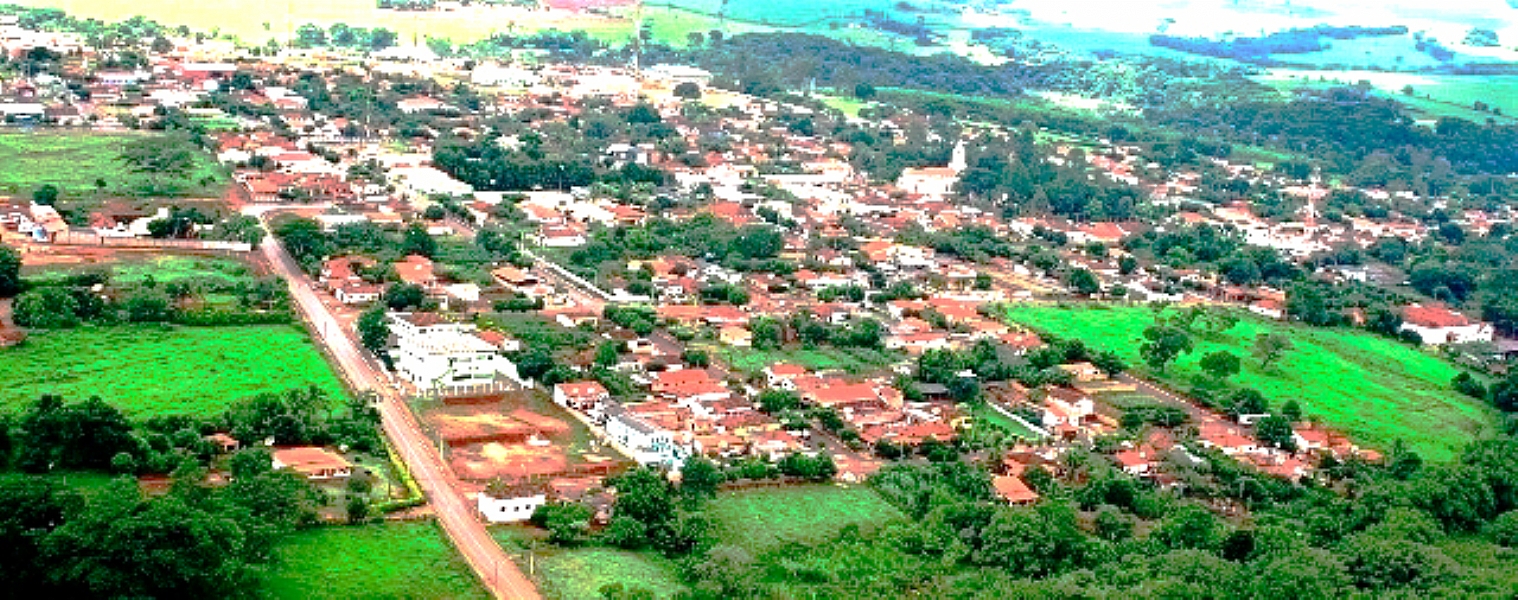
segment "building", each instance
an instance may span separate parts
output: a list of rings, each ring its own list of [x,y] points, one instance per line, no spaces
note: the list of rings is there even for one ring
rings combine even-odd
[[[579,381],[556,384],[554,388],[553,397],[554,401],[561,406],[585,413],[602,410],[610,400],[610,394],[603,385],[596,381]]]
[[[341,455],[321,447],[296,447],[292,448],[275,449],[272,456],[272,465],[274,470],[289,469],[312,481],[320,481],[346,479],[352,475],[352,464]]]
[[[477,507],[481,515],[490,523],[513,523],[527,521],[537,509],[548,502],[548,486],[537,483],[524,481],[509,484],[499,479],[492,482],[477,498]]]
[[[1040,498],[1039,494],[1028,486],[1019,477],[1010,475],[1002,475],[992,478],[993,488],[1000,498],[1012,505],[1026,505],[1034,503]]]
[[[1435,345],[1476,342],[1492,342],[1494,338],[1493,324],[1474,321],[1462,314],[1454,312],[1441,305],[1428,305],[1414,304],[1403,308],[1403,323],[1399,331],[1409,331],[1417,333],[1424,344]]]
[[[647,466],[660,466],[678,469],[689,452],[676,444],[673,432],[664,429],[635,414],[619,403],[609,403],[606,410],[607,416],[605,431],[609,437],[624,448],[637,463]]]
[[[398,337],[394,353],[396,371],[404,378],[421,389],[464,386],[491,383],[500,375],[521,383],[515,366],[503,353],[500,347],[475,334],[473,325],[442,322],[437,316],[429,313],[389,313],[391,330]]]

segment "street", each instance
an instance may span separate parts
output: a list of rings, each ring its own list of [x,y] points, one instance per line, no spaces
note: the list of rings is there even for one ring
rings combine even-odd
[[[311,281],[298,268],[278,240],[271,235],[263,243],[260,250],[274,271],[289,283],[292,298],[311,324],[315,338],[321,342],[341,370],[341,374],[354,389],[378,393],[383,428],[389,440],[405,462],[424,492],[449,538],[495,598],[534,599],[540,598],[533,583],[525,576],[491,537],[471,506],[459,492],[456,481],[398,392],[355,340],[341,325],[313,289]]]

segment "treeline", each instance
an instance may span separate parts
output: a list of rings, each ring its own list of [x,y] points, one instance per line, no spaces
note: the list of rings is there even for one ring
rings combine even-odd
[[[596,231],[586,245],[569,254],[571,267],[593,277],[602,265],[623,262],[630,259],[651,259],[664,253],[703,259],[737,270],[791,273],[795,266],[777,257],[784,248],[784,241],[779,229],[769,225],[746,225],[740,229],[704,211],[687,221],[674,221],[658,218],[637,226],[620,226]],[[634,273],[632,278],[645,280],[652,275]]]
[[[130,283],[112,282],[106,273],[85,273],[56,280],[29,282],[13,303],[13,318],[18,326],[42,329],[70,328],[83,324],[109,325],[123,323],[173,323],[189,325],[236,325],[289,323],[292,319],[287,288],[278,279],[266,278],[229,282],[216,277],[195,277],[159,283],[150,276],[139,282]],[[211,295],[232,295],[236,298],[234,306],[209,305],[202,300]]]
[[[1362,37],[1399,36],[1408,34],[1408,28],[1404,26],[1380,27],[1363,27],[1357,26],[1339,27],[1320,25],[1312,28],[1294,29],[1272,33],[1262,37],[1236,37],[1224,40],[1213,40],[1208,38],[1171,36],[1160,34],[1151,35],[1148,41],[1151,45],[1190,53],[1267,65],[1279,63],[1269,57],[1273,54],[1305,54],[1326,50],[1329,46],[1323,39],[1348,40]]]
[[[313,48],[330,46],[344,48],[355,48],[371,50],[382,50],[396,45],[399,36],[393,31],[380,27],[371,28],[354,27],[341,23],[337,23],[325,29],[318,25],[308,23],[297,28],[295,42],[298,47]]]

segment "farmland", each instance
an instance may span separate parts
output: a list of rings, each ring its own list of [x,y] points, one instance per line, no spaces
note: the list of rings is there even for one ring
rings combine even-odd
[[[283,540],[277,549],[277,563],[264,580],[265,596],[278,599],[367,598],[467,599],[488,597],[454,549],[450,547],[439,525],[430,522],[369,525],[358,527],[328,527],[299,532]]]
[[[23,345],[0,350],[0,381],[8,382],[0,392],[0,411],[13,412],[43,394],[57,394],[73,400],[98,395],[134,419],[173,414],[208,416],[219,414],[234,401],[263,392],[315,385],[327,390],[335,398],[342,396],[342,385],[304,331],[292,326],[255,326],[206,328],[137,325],[133,326],[89,327],[33,333]]]
[[[756,556],[795,543],[810,545],[819,544],[829,540],[845,527],[855,524],[867,530],[903,515],[868,487],[817,486],[764,488],[720,493],[705,512],[715,521],[722,542],[741,546]]]
[[[1450,390],[1449,382],[1459,371],[1456,367],[1407,345],[1361,332],[1337,329],[1319,329],[1246,318],[1222,334],[1194,337],[1197,347],[1170,366],[1165,374],[1147,373],[1157,378],[1181,386],[1202,376],[1198,363],[1203,355],[1223,349],[1243,358],[1243,372],[1233,379],[1234,383],[1259,390],[1276,406],[1289,399],[1299,400],[1309,417],[1316,417],[1371,448],[1386,449],[1399,439],[1429,460],[1450,461],[1464,444],[1494,429],[1495,416],[1489,407]],[[1150,309],[1142,307],[1096,306],[1075,307],[1018,305],[1007,310],[1009,320],[1069,339],[1083,339],[1089,346],[1116,351],[1129,365],[1141,365],[1139,350],[1143,330],[1154,321]],[[1260,334],[1268,332],[1286,334],[1296,347],[1267,370],[1250,357],[1251,341]]]
[[[98,202],[109,196],[136,196],[144,177],[129,172],[119,158],[122,146],[150,134],[112,133],[39,132],[35,133],[0,133],[0,163],[7,166],[0,170],[0,194],[27,196],[42,185],[49,184],[59,187],[64,201]],[[211,156],[198,153],[197,167],[188,179],[190,185],[179,188],[177,195],[185,197],[220,197],[227,178]],[[102,189],[97,186],[97,181],[106,183],[106,187]]]

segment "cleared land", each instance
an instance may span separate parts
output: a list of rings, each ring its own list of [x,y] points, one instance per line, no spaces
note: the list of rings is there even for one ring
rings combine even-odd
[[[144,282],[149,276],[158,283],[167,283],[191,279],[214,279],[225,283],[252,282],[254,278],[252,268],[236,260],[190,256],[158,255],[142,255],[127,257],[106,263],[85,264],[66,266],[51,265],[37,268],[23,267],[23,273],[28,279],[39,282],[62,279],[66,276],[90,272],[108,272],[111,282],[135,284]]]
[[[134,418],[176,414],[207,416],[219,414],[234,401],[261,393],[313,385],[329,390],[335,400],[343,393],[342,385],[303,330],[292,326],[205,327],[138,326],[90,327],[33,333],[24,344],[0,351],[0,411],[14,412],[44,394],[57,394],[76,401],[96,394]]]
[[[723,543],[738,545],[756,555],[780,549],[791,542],[812,545],[827,541],[849,525],[871,528],[893,519],[902,518],[902,514],[870,488],[817,485],[762,488],[720,493],[707,510],[707,515],[714,520]]]
[[[432,522],[370,525],[355,527],[328,527],[299,532],[284,540],[277,549],[278,560],[264,581],[264,593],[271,598],[307,599],[398,598],[433,599],[471,599],[488,597],[462,559],[448,543],[438,525]]]
[[[37,133],[0,133],[0,172],[0,194],[18,195],[29,198],[33,191],[45,184],[59,186],[64,199],[91,202],[100,201],[109,196],[135,196],[146,179],[128,171],[119,158],[125,144],[154,134],[122,133],[35,132]],[[191,183],[177,194],[184,197],[219,198],[228,178],[210,155],[200,154],[195,172],[187,180]],[[107,183],[103,191],[96,186],[98,179]]]
[[[1384,450],[1399,439],[1427,459],[1442,461],[1452,459],[1467,442],[1494,429],[1495,416],[1491,408],[1451,390],[1449,382],[1460,371],[1455,366],[1402,344],[1361,332],[1339,329],[1320,329],[1245,318],[1229,331],[1213,337],[1193,336],[1197,349],[1176,361],[1160,379],[1181,384],[1203,376],[1198,364],[1202,356],[1222,349],[1243,358],[1243,372],[1231,381],[1260,391],[1276,406],[1289,399],[1297,399],[1309,415],[1343,431],[1362,444]],[[1008,319],[1069,339],[1080,339],[1094,347],[1114,350],[1131,365],[1142,365],[1139,353],[1143,330],[1154,322],[1152,311],[1144,307],[1110,306],[1010,306]],[[1265,332],[1287,334],[1296,347],[1266,371],[1249,354],[1254,338]]]
[[[630,589],[639,588],[652,592],[656,598],[670,598],[685,590],[674,563],[652,551],[634,552],[612,548],[591,546],[572,548],[565,548],[542,542],[535,542],[527,532],[519,528],[495,528],[491,534],[525,569],[529,562],[528,556],[530,551],[540,593],[546,598],[557,600],[573,600],[602,597],[599,590],[608,584],[621,584]]]

